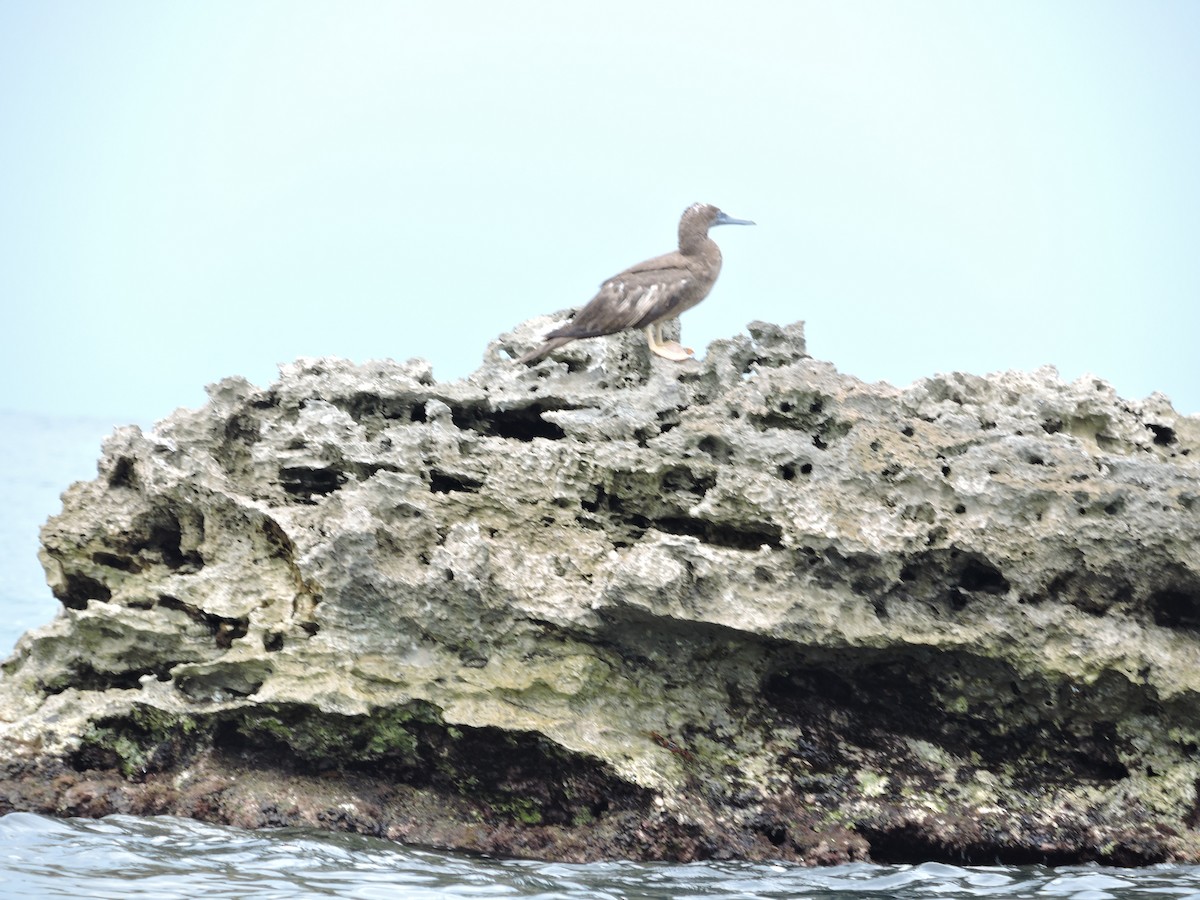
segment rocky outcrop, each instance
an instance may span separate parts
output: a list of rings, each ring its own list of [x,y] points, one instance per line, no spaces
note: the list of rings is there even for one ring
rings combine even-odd
[[[1177,416],[1164,396],[1127,402],[1094,377],[1065,385],[1053,370],[933,377],[903,389],[861,382],[807,356],[801,328],[752,323],[748,335],[714,343],[702,361],[676,364],[650,358],[639,334],[575,343],[533,369],[512,364],[547,328],[537,319],[496,341],[473,377],[439,384],[427,364],[301,359],[265,390],[233,377],[213,386],[204,409],[177,412],[149,433],[124,427],[106,442],[97,480],[72,486],[44,531],[42,559],[63,613],[21,640],[0,681],[1,807],[76,815],[165,812],[245,825],[313,824],[456,848],[564,859],[725,857],[833,862],[856,859],[1044,862],[1200,860],[1200,761],[1200,419]]]

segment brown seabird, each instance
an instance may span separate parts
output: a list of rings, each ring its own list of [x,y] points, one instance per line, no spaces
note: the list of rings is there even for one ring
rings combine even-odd
[[[694,351],[675,342],[662,340],[662,324],[700,303],[710,292],[721,269],[722,257],[718,246],[708,235],[709,227],[725,224],[754,225],[751,221],[732,218],[713,205],[697,203],[685,210],[679,223],[679,250],[636,264],[604,282],[596,296],[566,324],[548,333],[545,344],[518,359],[522,363],[533,363],[572,340],[611,334],[635,328],[645,328],[650,350],[661,357],[677,361],[688,359]]]

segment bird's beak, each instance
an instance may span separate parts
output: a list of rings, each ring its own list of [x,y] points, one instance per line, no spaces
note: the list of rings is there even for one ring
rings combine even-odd
[[[734,218],[723,212],[719,211],[712,225],[723,225],[727,224],[742,225],[755,225],[755,222],[748,220]]]

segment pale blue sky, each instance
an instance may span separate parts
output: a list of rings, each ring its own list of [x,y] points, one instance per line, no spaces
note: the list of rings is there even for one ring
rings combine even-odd
[[[716,230],[726,267],[710,299],[684,317],[684,341],[699,349],[755,320],[806,321],[810,353],[856,376],[902,384],[927,374],[1058,365],[1066,378],[1094,372],[1134,399],[1160,389],[1184,412],[1200,412],[1200,3],[1194,2],[604,2],[80,2],[0,0],[0,294],[5,308],[2,408],[149,420],[204,402],[203,385],[234,373],[266,385],[280,362],[304,355],[430,359],[439,379],[470,373],[491,338],[525,318],[588,301],[600,281],[639,259],[672,249],[679,212],[698,199],[760,224]]]

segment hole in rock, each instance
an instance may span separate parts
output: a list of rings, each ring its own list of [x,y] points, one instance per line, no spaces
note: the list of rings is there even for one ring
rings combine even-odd
[[[134,564],[142,567],[159,561],[171,569],[189,573],[198,571],[204,567],[204,561],[198,549],[183,550],[184,529],[176,512],[170,509],[159,507],[140,514],[135,518],[129,533],[113,541],[113,558],[130,558]],[[200,513],[186,509],[182,511],[189,521],[189,542],[198,546],[203,541],[204,523]]]
[[[217,648],[228,649],[234,641],[248,634],[249,617],[226,617],[213,614],[186,603],[174,596],[164,594],[159,597],[159,605],[165,608],[183,612],[195,621],[204,625],[214,637]]]
[[[100,582],[87,576],[76,573],[68,573],[65,578],[65,585],[54,593],[66,608],[81,610],[86,608],[89,601],[94,600],[106,602],[110,600],[112,595],[111,590]]]
[[[720,524],[689,517],[665,517],[648,521],[650,526],[667,533],[684,536],[691,536],[709,544],[737,550],[756,550],[765,545],[775,549],[781,547],[782,529],[772,523],[760,523],[755,527]]]
[[[452,421],[457,428],[471,430],[486,435],[521,441],[529,441],[539,438],[556,440],[564,438],[566,433],[560,426],[542,418],[543,412],[581,409],[579,406],[548,401],[536,401],[526,406],[509,409],[490,409],[477,405],[452,406]]]
[[[136,488],[138,484],[134,461],[128,457],[120,457],[117,461],[109,478],[108,483],[111,488],[125,488],[129,489]]]
[[[247,446],[257,443],[261,438],[261,434],[259,420],[255,417],[244,413],[240,413],[231,416],[226,422],[223,434],[224,442],[226,449],[231,449],[238,445]]]
[[[130,573],[140,572],[142,568],[135,560],[126,556],[97,551],[92,556],[92,561],[98,565]]]
[[[1155,623],[1161,627],[1200,629],[1200,590],[1190,592],[1177,589],[1164,589],[1156,592],[1149,597],[1149,604]]]
[[[797,656],[794,648],[780,652],[775,665],[763,681],[762,698],[777,711],[780,723],[801,731],[811,748],[801,755],[806,772],[852,773],[860,769],[864,758],[875,758],[902,778],[939,777],[941,770],[906,749],[912,737],[964,759],[977,758],[983,766],[1003,765],[1029,784],[1115,783],[1130,776],[1121,756],[1129,750],[1112,722],[1096,721],[1095,698],[1067,683],[1021,682],[1022,703],[1013,706],[1013,691],[1020,680],[1010,665],[966,652],[918,650],[910,653],[845,654],[824,650]],[[1122,690],[1133,700],[1134,688],[1121,678],[1105,686]]]
[[[888,598],[904,602],[924,602],[935,615],[939,612],[959,612],[967,606],[973,594],[1005,594],[1011,586],[999,570],[983,557],[975,554],[965,554],[957,550],[931,549],[910,556],[899,571],[898,582],[887,591]]]
[[[664,492],[684,492],[692,495],[699,499],[715,486],[716,482],[715,476],[697,474],[687,467],[681,466],[668,469],[661,475],[661,485]]]
[[[730,444],[719,436],[707,435],[697,443],[697,448],[718,463],[727,464],[733,459],[733,450]]]
[[[344,473],[335,469],[298,466],[281,468],[279,472],[279,483],[286,492],[302,502],[315,503],[314,496],[323,496],[338,490],[348,479]]]
[[[1154,435],[1153,440],[1154,444],[1161,446],[1168,446],[1176,442],[1177,439],[1175,430],[1168,426],[1151,423],[1147,423],[1145,427],[1151,431]]]
[[[154,668],[144,668],[114,672],[97,670],[90,663],[75,661],[68,666],[65,672],[60,673],[53,682],[41,684],[42,689],[49,695],[59,694],[68,689],[101,692],[111,690],[122,690],[139,689],[142,679],[148,675],[164,682],[170,680],[169,670],[175,663],[166,663]]]
[[[998,594],[1008,593],[1010,584],[996,567],[979,557],[970,554],[965,559],[959,578],[959,584],[964,590]]]
[[[935,831],[907,823],[903,825],[888,827],[861,826],[855,829],[869,843],[871,861],[881,864],[911,864],[915,862],[939,862],[954,865],[1008,865],[1012,866],[1033,865],[1060,866],[1081,863],[1088,859],[1077,850],[1066,848],[1059,850],[1000,846],[981,835],[975,840],[965,840],[957,832],[943,841]],[[982,831],[967,824],[968,829]]]
[[[372,420],[424,421],[423,403],[420,398],[410,395],[386,396],[366,391],[360,391],[346,398],[340,398],[334,401],[337,406],[358,422]]]
[[[430,470],[430,492],[437,493],[467,492],[476,493],[483,487],[483,482],[460,474],[454,474],[438,470]]]

